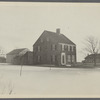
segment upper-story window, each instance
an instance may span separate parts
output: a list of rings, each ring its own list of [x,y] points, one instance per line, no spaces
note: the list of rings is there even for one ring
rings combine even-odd
[[[47,36],[46,40],[49,41],[49,38]]]
[[[68,46],[66,45],[64,45],[64,49],[67,50],[68,48]]]
[[[72,46],[72,51],[75,51],[75,46]]]
[[[72,46],[72,51],[73,53],[74,49],[73,47],[75,46]]]
[[[65,47],[64,43],[63,45],[62,43],[62,51],[64,51]]]
[[[41,38],[40,41],[43,42],[43,38]]]
[[[38,46],[38,52],[40,52],[40,46]]]
[[[56,50],[56,45],[54,43],[52,46],[52,50]]]
[[[73,48],[75,52],[76,48],[76,47],[74,46]]]
[[[70,46],[68,44],[68,51],[70,51]]]

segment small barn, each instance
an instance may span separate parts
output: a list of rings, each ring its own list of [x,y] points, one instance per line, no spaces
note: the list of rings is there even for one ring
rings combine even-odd
[[[0,63],[6,63],[6,58],[4,57],[0,57]]]
[[[6,62],[12,64],[14,64],[18,62],[16,59],[15,61],[15,59],[24,55],[24,53],[25,55],[27,51],[28,51],[30,50],[26,48],[23,48],[19,49],[15,49],[10,52],[6,55]]]
[[[82,62],[85,63],[93,63],[94,61],[94,54],[91,54],[86,56],[84,61]],[[96,59],[96,63],[100,63],[100,54],[95,54]]]

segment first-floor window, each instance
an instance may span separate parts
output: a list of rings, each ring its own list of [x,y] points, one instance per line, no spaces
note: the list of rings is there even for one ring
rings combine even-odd
[[[56,59],[55,55],[52,55],[51,57],[51,61],[54,62],[55,62],[55,58]]]
[[[40,62],[41,56],[38,56],[38,62]]]
[[[38,52],[40,52],[40,46],[38,46]]]
[[[54,43],[52,46],[52,50],[56,50],[56,45]]]
[[[71,62],[71,55],[68,55],[68,62]]]
[[[75,62],[75,55],[72,55],[72,62]]]

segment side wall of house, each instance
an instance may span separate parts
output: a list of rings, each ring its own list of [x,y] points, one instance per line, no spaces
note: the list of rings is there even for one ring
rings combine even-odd
[[[6,63],[13,63],[13,60],[16,55],[7,55],[6,58]]]
[[[33,65],[33,53],[32,52],[28,52],[28,65]]]
[[[44,36],[43,38],[42,36],[43,42],[41,42],[41,37],[36,44],[35,46],[34,44],[33,51],[34,58],[33,56],[34,62],[34,64],[50,64],[55,65],[56,63],[56,66],[59,62],[59,55],[60,57],[59,52],[59,48],[58,43],[53,43],[52,41],[50,38],[47,42],[47,40]],[[52,44],[54,44],[56,46],[56,50],[52,50]],[[52,61],[52,56],[55,56],[55,62]],[[42,57],[39,59],[42,61],[38,62],[38,56]],[[40,47],[40,51],[38,51],[38,45]]]

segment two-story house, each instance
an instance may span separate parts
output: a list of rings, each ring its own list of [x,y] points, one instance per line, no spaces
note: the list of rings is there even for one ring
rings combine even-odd
[[[34,64],[45,64],[56,65],[60,66],[61,65],[74,64],[76,61],[76,46],[72,41],[62,34],[60,33],[60,29],[57,29],[56,32],[52,32],[48,31],[45,30],[35,43],[33,46],[33,55],[34,59],[33,59]]]

